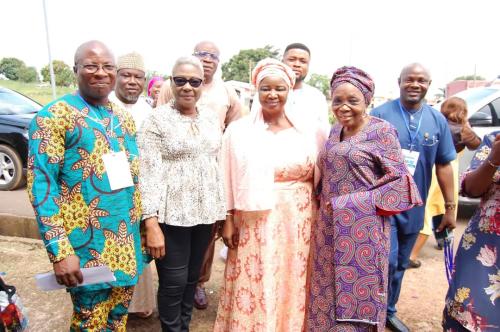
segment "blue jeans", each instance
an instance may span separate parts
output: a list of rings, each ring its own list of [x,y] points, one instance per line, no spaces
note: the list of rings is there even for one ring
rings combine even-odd
[[[403,234],[399,228],[394,218],[390,218],[391,222],[391,242],[389,258],[388,298],[387,317],[390,317],[396,314],[396,305],[399,298],[403,276],[406,269],[408,267],[410,255],[419,233]]]

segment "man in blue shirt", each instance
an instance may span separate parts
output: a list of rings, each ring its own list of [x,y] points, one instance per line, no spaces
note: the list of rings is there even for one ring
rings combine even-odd
[[[431,83],[430,74],[423,66],[417,63],[413,63],[403,68],[398,81],[400,89],[400,98],[386,103],[372,110],[371,115],[388,121],[397,129],[406,164],[412,174],[420,192],[423,201],[426,202],[431,181],[433,165],[436,165],[436,175],[445,200],[446,212],[440,225],[438,231],[455,228],[456,222],[454,213],[455,205],[453,195],[454,190],[453,173],[450,162],[456,158],[456,154],[450,131],[445,118],[442,114],[425,103],[424,98]],[[387,315],[387,327],[393,331],[409,331],[408,327],[397,318],[395,307],[399,296],[403,276],[409,262],[409,258],[412,248],[423,225],[425,205],[415,207],[391,218],[391,250],[389,260],[388,302]]]

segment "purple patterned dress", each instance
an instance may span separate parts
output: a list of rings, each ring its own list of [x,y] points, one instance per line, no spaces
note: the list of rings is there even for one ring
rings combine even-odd
[[[322,173],[320,210],[316,225],[312,228],[311,267],[308,313],[306,318],[309,331],[383,331],[385,325],[387,294],[388,257],[390,245],[390,224],[386,217],[422,204],[418,190],[404,163],[396,131],[387,121],[371,117],[368,124],[356,135],[341,141],[342,125],[337,125],[332,128],[329,139],[318,157],[318,166]]]

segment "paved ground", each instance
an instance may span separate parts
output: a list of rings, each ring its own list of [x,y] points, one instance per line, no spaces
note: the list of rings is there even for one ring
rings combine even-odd
[[[71,302],[65,291],[45,292],[36,289],[33,276],[37,273],[47,272],[52,269],[41,241],[23,238],[0,236],[0,272],[5,272],[6,281],[16,286],[29,312],[30,331],[43,332],[49,332],[67,331],[69,318],[71,311]],[[433,248],[433,241],[429,241],[424,248],[421,256],[423,263],[421,268],[407,271],[405,278],[398,308],[401,318],[406,321],[413,331],[440,331],[440,320],[447,286],[444,270],[442,252]],[[216,314],[218,295],[218,290],[221,286],[224,267],[223,260],[216,259],[211,280],[207,285],[210,302],[208,310],[194,312],[191,328],[192,332],[200,332],[211,331]],[[2,213],[17,214],[28,217],[31,212],[26,195],[23,190],[11,192],[0,192],[0,219]],[[156,312],[151,319],[141,319],[131,316],[126,330],[133,332],[146,331],[160,331]],[[455,237],[459,239],[466,224],[465,219],[461,219]],[[219,242],[216,249],[217,258],[221,243]]]
[[[25,189],[26,188],[22,188],[14,191],[0,191],[0,213],[8,214],[26,217],[34,217],[34,213],[32,208],[29,202],[27,193]]]

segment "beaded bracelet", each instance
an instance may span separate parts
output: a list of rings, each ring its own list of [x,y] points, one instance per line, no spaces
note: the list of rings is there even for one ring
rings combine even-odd
[[[453,202],[445,202],[445,210],[455,210],[456,206],[457,205]]]

